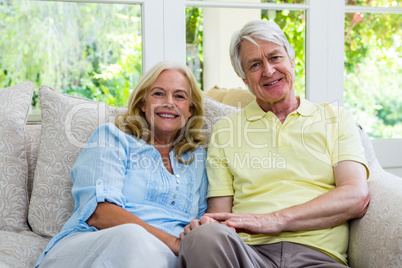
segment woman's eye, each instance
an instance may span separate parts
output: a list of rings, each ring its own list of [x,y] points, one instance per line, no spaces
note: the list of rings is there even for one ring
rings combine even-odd
[[[152,95],[157,96],[163,96],[163,93],[161,92],[154,92],[154,94]]]
[[[177,96],[176,94],[176,98],[183,99],[185,99],[185,96],[180,94],[178,94]]]

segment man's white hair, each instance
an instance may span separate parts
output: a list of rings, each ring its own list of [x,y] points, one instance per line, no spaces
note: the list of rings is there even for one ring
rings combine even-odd
[[[285,35],[279,26],[275,22],[264,20],[256,20],[248,22],[240,31],[234,33],[231,40],[230,47],[230,57],[232,65],[234,69],[238,76],[245,80],[246,76],[241,63],[240,48],[241,50],[241,42],[244,40],[248,40],[252,42],[258,46],[255,40],[256,39],[262,40],[270,42],[275,43],[284,47],[288,55],[290,60],[293,61],[295,57],[295,52],[293,48],[288,41]]]

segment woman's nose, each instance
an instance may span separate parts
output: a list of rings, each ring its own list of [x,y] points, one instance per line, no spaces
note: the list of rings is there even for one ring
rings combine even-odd
[[[174,108],[173,96],[168,94],[165,99],[164,105],[165,107]]]

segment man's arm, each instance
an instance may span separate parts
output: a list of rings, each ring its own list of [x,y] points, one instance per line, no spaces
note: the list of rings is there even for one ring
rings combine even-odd
[[[333,227],[343,223],[352,218],[360,218],[366,213],[370,198],[366,179],[367,175],[365,167],[361,164],[353,161],[342,161],[334,166],[334,172],[336,188],[306,203],[291,207],[269,214],[256,214],[240,213],[236,214],[228,213],[208,213],[204,215],[216,221],[223,222],[230,227],[234,228],[239,232],[244,232],[252,234],[276,234],[285,231],[295,231],[321,229]],[[208,209],[208,212],[218,212],[222,205],[218,204],[214,208]]]
[[[212,197],[208,198],[208,202],[207,213],[224,212],[230,213],[232,212],[233,200],[233,196],[224,196],[220,197]]]
[[[180,244],[180,239],[163,231],[148,224],[136,216],[124,209],[120,207],[115,204],[108,202],[103,202],[98,204],[94,212],[87,221],[88,225],[96,228],[100,230],[124,224],[131,223],[137,224],[141,226],[150,233],[156,237],[168,246],[172,250],[174,254],[178,255],[179,248]]]

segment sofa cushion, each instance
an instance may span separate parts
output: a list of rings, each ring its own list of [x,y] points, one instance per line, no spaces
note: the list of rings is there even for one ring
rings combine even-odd
[[[220,88],[215,86],[215,87],[209,90],[205,93],[205,95],[214,99],[224,104],[236,107],[240,107],[243,108],[246,106],[255,99],[255,98],[254,94],[253,96],[250,91],[242,88],[236,88],[230,89]]]
[[[74,206],[71,191],[72,184],[70,176],[70,172],[71,168],[93,131],[100,125],[109,121],[113,122],[116,115],[124,112],[127,108],[115,108],[87,99],[65,95],[46,86],[39,87],[39,97],[42,121],[38,157],[36,166],[28,219],[32,229],[37,234],[51,237],[58,233],[61,229],[65,222],[71,216]]]
[[[13,267],[34,267],[36,262],[43,250],[44,250],[50,239],[45,238],[38,235],[30,231],[24,231],[19,233],[13,232],[4,231],[0,231],[0,268]]]
[[[371,172],[368,184],[371,199],[367,212],[363,218],[351,221],[350,228],[350,236],[348,253],[350,266],[355,268],[378,267],[401,267],[402,257],[402,213],[399,206],[402,202],[402,178],[396,176],[386,172],[379,166],[370,170]]]
[[[205,129],[205,133],[207,136],[209,138],[213,125],[218,121],[225,116],[238,111],[241,109],[239,108],[223,104],[207,96],[204,96],[203,101],[204,99],[204,105],[205,115],[203,129]]]
[[[0,230],[13,231],[20,232],[18,231],[28,230],[27,220],[26,222],[28,207],[27,182],[28,171],[25,147],[25,135],[24,128],[30,108],[31,100],[34,88],[34,83],[27,81],[11,87],[0,89]]]
[[[30,199],[31,194],[33,186],[34,172],[35,171],[38,154],[38,151],[40,142],[40,135],[41,125],[37,123],[28,123],[25,127],[26,151],[27,155],[28,167],[28,198]]]

